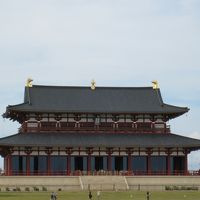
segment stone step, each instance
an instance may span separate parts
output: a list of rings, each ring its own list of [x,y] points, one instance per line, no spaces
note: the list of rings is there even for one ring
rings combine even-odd
[[[128,188],[125,177],[123,176],[82,176],[81,178],[83,189],[84,190],[127,190]]]

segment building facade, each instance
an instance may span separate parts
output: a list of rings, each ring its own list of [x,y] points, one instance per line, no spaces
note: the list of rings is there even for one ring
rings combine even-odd
[[[177,175],[188,175],[188,154],[192,151],[200,149],[200,140],[185,137],[171,133],[169,121],[189,111],[188,107],[179,107],[170,105],[163,102],[159,88],[154,85],[154,87],[97,87],[77,87],[26,85],[25,90],[24,101],[23,103],[7,107],[3,117],[20,123],[20,127],[17,134],[0,139],[0,153],[4,160],[5,175],[9,176],[14,175],[63,175],[67,176],[74,175]]]

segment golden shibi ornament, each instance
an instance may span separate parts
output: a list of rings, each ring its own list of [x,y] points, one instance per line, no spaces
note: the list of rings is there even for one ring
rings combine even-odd
[[[91,89],[94,90],[95,90],[96,86],[96,83],[94,79],[91,81]]]
[[[157,80],[153,80],[152,82],[153,86],[153,89],[158,89],[159,88],[158,83],[158,81]]]
[[[26,82],[26,87],[32,87],[32,83],[33,79],[29,78],[28,78]]]

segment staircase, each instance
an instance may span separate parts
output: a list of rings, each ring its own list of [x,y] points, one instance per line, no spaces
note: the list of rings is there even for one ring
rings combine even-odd
[[[126,178],[123,176],[81,176],[80,179],[83,191],[84,190],[116,190],[114,191],[123,190],[128,190],[129,188],[128,184],[127,183]]]

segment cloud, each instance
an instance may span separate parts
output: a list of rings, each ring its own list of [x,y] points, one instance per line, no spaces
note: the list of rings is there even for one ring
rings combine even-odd
[[[198,0],[171,0],[167,1],[155,0],[143,0],[139,1],[125,0],[98,1],[92,0],[60,0],[56,1],[50,0],[46,1],[24,0],[2,0],[0,10],[0,88],[1,92],[0,111],[4,113],[6,105],[22,102],[24,86],[26,79],[31,76],[34,80],[34,84],[61,85],[89,85],[92,78],[96,79],[97,85],[112,86],[151,86],[151,80],[158,79],[165,102],[177,105],[187,106],[191,108],[187,118],[181,117],[172,121],[173,131],[177,133],[191,133],[200,130],[198,119],[200,108],[200,93],[199,89],[200,81],[199,77],[200,71],[199,65],[200,27],[199,21],[200,17],[199,10],[200,4]],[[0,123],[3,128],[3,135],[13,134],[17,129],[18,125],[7,122]]]

